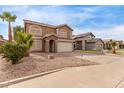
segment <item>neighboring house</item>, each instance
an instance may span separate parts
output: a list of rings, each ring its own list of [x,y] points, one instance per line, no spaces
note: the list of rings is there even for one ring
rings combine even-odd
[[[124,41],[120,40],[113,40],[116,41],[117,45],[116,44],[116,49],[124,49]],[[105,49],[111,49],[112,47],[111,48],[111,44],[110,40],[112,39],[106,39],[105,41],[104,39]]]
[[[116,48],[119,49],[124,49],[124,41],[119,40],[115,42],[117,42],[117,44]]]
[[[69,52],[73,51],[73,44],[74,40],[72,38],[72,33],[73,29],[71,28],[66,24],[64,24],[56,26],[51,25],[37,22],[28,20],[24,20],[24,26],[25,32],[33,35],[34,42],[32,47],[31,50],[31,51],[35,51],[50,52]]]
[[[0,35],[0,45],[1,45],[7,41],[2,37],[4,36]]]
[[[110,50],[112,48],[111,45],[110,39],[103,40],[104,42],[104,49],[106,49]]]
[[[74,49],[77,50],[100,50],[104,48],[104,41],[103,43],[102,39],[98,38],[95,38],[94,34],[90,32],[86,33],[77,35],[74,35],[73,38],[75,40],[74,45]]]

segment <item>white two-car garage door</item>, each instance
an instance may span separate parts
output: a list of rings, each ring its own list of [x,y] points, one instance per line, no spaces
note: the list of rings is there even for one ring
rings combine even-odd
[[[72,43],[68,42],[58,42],[57,45],[57,52],[72,52],[73,48]]]

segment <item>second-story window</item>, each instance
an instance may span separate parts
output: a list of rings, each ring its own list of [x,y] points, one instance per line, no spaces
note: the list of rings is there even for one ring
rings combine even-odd
[[[67,31],[65,31],[62,29],[57,29],[57,33],[58,37],[67,38]]]
[[[42,30],[40,26],[31,25],[29,28],[29,33],[33,35],[42,36]]]

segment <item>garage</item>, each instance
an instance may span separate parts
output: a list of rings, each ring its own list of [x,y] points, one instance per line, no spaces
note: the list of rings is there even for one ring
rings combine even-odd
[[[31,51],[42,51],[42,40],[38,39],[34,39],[33,46],[31,47]]]
[[[86,45],[86,50],[94,50],[95,48],[95,43],[93,42],[87,42]]]
[[[72,52],[73,49],[72,42],[71,43],[69,42],[58,42],[57,45],[57,52]]]

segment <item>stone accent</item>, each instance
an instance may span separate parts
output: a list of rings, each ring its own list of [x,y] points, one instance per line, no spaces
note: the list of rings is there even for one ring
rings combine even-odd
[[[83,50],[87,49],[85,47],[86,43],[85,40],[82,40],[82,50]]]
[[[46,40],[45,45],[45,52],[49,52],[49,40]]]

